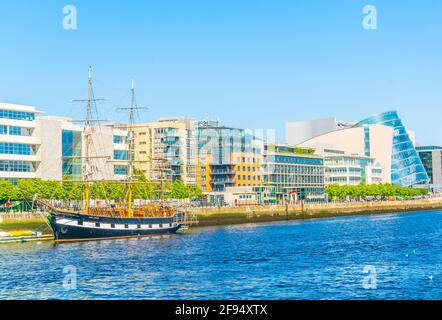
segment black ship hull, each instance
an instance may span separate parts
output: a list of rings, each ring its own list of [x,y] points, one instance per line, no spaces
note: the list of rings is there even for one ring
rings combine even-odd
[[[128,218],[106,217],[66,213],[58,212],[54,210],[50,213],[50,224],[57,242],[69,242],[128,238],[162,234],[175,234],[183,225],[177,221],[182,221],[179,214],[173,217],[159,218]]]

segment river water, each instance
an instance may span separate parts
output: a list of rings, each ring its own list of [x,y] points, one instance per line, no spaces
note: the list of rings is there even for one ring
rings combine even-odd
[[[351,217],[196,229],[189,233],[151,238],[65,244],[43,243],[0,245],[0,299],[442,299],[442,210],[410,213]]]

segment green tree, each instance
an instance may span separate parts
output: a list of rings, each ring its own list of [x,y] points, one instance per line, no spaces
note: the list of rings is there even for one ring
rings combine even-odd
[[[9,181],[0,180],[0,201],[16,200],[20,200],[21,198],[20,194],[17,188]]]
[[[364,198],[370,196],[378,196],[389,197],[389,198],[398,196],[399,197],[407,197],[423,195],[427,194],[427,190],[423,188],[412,188],[397,186],[390,184],[374,184],[370,185],[360,184],[356,186],[350,185],[342,185],[334,184],[326,187],[325,192],[331,200],[341,200],[347,197],[354,198]]]

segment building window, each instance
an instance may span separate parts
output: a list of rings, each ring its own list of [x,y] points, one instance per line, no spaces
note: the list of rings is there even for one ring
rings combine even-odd
[[[128,151],[116,150],[114,152],[114,160],[127,161],[128,159]]]
[[[0,154],[4,154],[25,155],[30,155],[34,154],[33,150],[31,145],[25,144],[20,144],[4,143],[0,143]]]
[[[117,175],[127,175],[127,167],[125,166],[121,166],[118,165],[114,166],[114,174]]]
[[[0,172],[35,172],[35,169],[31,162],[14,161],[10,161],[6,160],[4,161],[0,161]]]
[[[81,158],[82,152],[82,132],[78,131],[64,130],[62,132],[62,172],[63,178],[77,179],[81,179],[82,175],[82,162]]]
[[[371,153],[370,138],[370,129],[367,127],[365,127],[364,130],[364,137],[365,151],[365,155],[369,157],[370,157]]]
[[[16,120],[33,121],[35,120],[35,115],[34,113],[24,112],[15,111],[7,110],[0,110],[0,118]]]
[[[122,136],[114,136],[113,141],[114,144],[123,144],[125,142],[125,138]]]
[[[22,129],[18,127],[9,127],[9,134],[13,136],[21,136],[22,134]]]

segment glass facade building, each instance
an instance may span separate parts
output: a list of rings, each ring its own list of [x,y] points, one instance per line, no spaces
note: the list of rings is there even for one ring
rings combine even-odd
[[[223,192],[228,187],[249,187],[262,185],[262,178],[261,169],[263,150],[263,142],[247,132],[243,129],[220,126],[218,122],[200,122],[197,135],[198,158],[200,162],[198,170],[198,183],[204,191]]]
[[[264,186],[273,188],[277,202],[284,201],[295,201],[300,199],[304,199],[308,202],[320,202],[324,201],[324,162],[323,158],[308,153],[313,153],[314,149],[303,149],[281,145],[266,145],[264,155],[263,174]]]
[[[430,179],[431,187],[433,191],[442,191],[442,147],[438,146],[420,146],[416,148],[427,173]]]
[[[392,127],[394,131],[393,138],[392,163],[391,166],[391,179],[393,184],[403,186],[409,187],[428,184],[429,178],[418,154],[411,140],[407,131],[398,115],[394,110],[365,119],[354,126],[357,127],[363,127],[377,124]],[[370,150],[366,150],[367,154]]]

